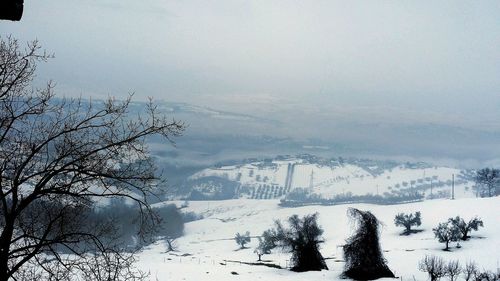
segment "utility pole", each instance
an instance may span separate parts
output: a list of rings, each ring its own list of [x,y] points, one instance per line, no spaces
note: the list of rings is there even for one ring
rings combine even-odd
[[[314,172],[315,171],[311,170],[310,178],[309,187],[309,188],[312,193],[314,186]]]
[[[452,174],[452,200],[454,200],[455,199],[454,194],[454,174]]]
[[[430,186],[430,191],[431,199],[433,199],[433,190],[432,179],[431,177]]]

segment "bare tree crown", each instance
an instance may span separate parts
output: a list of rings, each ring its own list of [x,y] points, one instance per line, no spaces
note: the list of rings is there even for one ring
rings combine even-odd
[[[111,98],[105,101],[97,101],[78,99],[55,99],[51,81],[42,89],[32,89],[37,63],[45,61],[53,56],[41,50],[37,41],[26,44],[26,49],[22,50],[17,40],[10,38],[0,39],[0,222],[2,227],[0,239],[0,276],[12,277],[24,264],[35,259],[40,253],[48,251],[57,256],[54,245],[63,245],[78,254],[82,254],[73,247],[76,242],[90,238],[96,245],[100,244],[98,235],[90,232],[81,233],[80,229],[68,227],[61,229],[62,222],[68,220],[74,210],[91,206],[98,197],[127,197],[134,201],[143,209],[150,209],[145,196],[154,192],[157,175],[153,161],[149,154],[146,138],[153,135],[160,135],[168,142],[172,142],[172,138],[181,135],[186,126],[181,122],[169,119],[160,113],[151,99],[141,114],[131,117],[128,111],[131,97],[122,102]],[[44,218],[35,228],[27,226],[26,221],[34,211],[33,207],[50,203],[51,213],[44,213]]]

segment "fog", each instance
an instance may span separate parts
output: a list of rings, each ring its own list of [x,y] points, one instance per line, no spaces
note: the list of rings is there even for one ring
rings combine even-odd
[[[151,96],[158,100],[181,102],[263,118],[272,122],[246,122],[223,126],[213,125],[217,120],[185,117],[191,121],[192,135],[196,135],[197,129],[224,136],[232,133],[291,138],[299,140],[314,138],[327,143],[338,142],[352,147],[349,153],[361,150],[368,155],[452,159],[474,163],[494,163],[500,156],[500,66],[500,3],[496,1],[306,1],[196,1],[40,0],[25,2],[25,12],[21,22],[0,22],[0,35],[11,34],[24,42],[37,38],[48,51],[55,53],[55,58],[39,68],[36,84],[52,79],[57,83],[57,95],[104,97],[110,95],[122,98],[133,91],[138,101]]]

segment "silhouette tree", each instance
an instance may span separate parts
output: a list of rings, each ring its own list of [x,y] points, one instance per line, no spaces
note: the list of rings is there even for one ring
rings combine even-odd
[[[407,235],[411,233],[411,227],[415,225],[416,226],[420,226],[421,224],[421,213],[419,212],[415,212],[415,214],[408,214],[400,213],[395,216],[395,220],[394,221],[396,226],[401,226],[405,227],[405,231],[402,233]]]
[[[347,241],[343,248],[344,252],[345,266],[343,276],[357,280],[371,280],[386,277],[394,277],[394,275],[387,265],[382,253],[379,242],[379,227],[380,223],[376,217],[369,211],[363,211],[353,208],[348,208],[348,214],[353,223],[354,221],[357,228],[354,234]]]
[[[102,272],[120,270],[120,274],[133,273],[129,265],[133,257],[125,254],[113,243],[113,224],[85,225],[86,218],[97,201],[103,198],[126,198],[137,205],[141,212],[141,221],[155,222],[146,196],[157,191],[158,180],[153,161],[149,155],[145,138],[154,135],[159,135],[170,141],[172,137],[180,135],[184,128],[184,124],[166,119],[151,101],[140,115],[133,117],[128,114],[130,98],[122,102],[111,99],[101,102],[85,101],[81,99],[55,99],[51,82],[41,90],[33,90],[31,84],[34,77],[37,63],[45,61],[52,56],[41,50],[37,41],[31,42],[23,51],[15,38],[4,39],[0,38],[0,251],[0,279],[26,280],[30,273],[38,279],[45,279],[49,276],[69,275],[87,268]],[[73,254],[69,257],[59,253],[62,249]],[[113,262],[95,262],[104,260]],[[37,272],[30,272],[35,267]]]

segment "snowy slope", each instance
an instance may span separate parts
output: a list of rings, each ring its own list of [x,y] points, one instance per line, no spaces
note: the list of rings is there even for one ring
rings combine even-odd
[[[191,176],[190,180],[198,180],[209,177],[217,177],[236,182],[242,187],[240,193],[236,196],[257,199],[263,199],[280,198],[295,188],[305,188],[328,199],[336,195],[349,192],[355,195],[376,194],[380,195],[397,193],[403,190],[415,189],[426,194],[441,197],[444,191],[451,192],[452,178],[455,174],[455,189],[456,197],[473,197],[472,187],[474,183],[462,175],[467,171],[445,167],[435,167],[427,165],[419,165],[401,164],[394,166],[380,167],[376,165],[372,166],[363,166],[355,162],[351,163],[313,163],[297,157],[285,160],[279,160],[254,162],[240,165],[234,165],[210,168],[198,172]]]
[[[204,219],[188,223],[186,227],[185,235],[177,240],[178,251],[173,253],[165,253],[165,245],[160,242],[145,249],[140,255],[140,267],[151,274],[151,280],[193,280],[198,281],[221,280],[338,280],[343,268],[341,245],[350,234],[350,226],[346,213],[347,208],[352,207],[372,211],[384,224],[381,235],[382,248],[389,265],[395,274],[405,280],[427,280],[427,275],[417,270],[418,261],[428,254],[441,256],[447,260],[458,259],[462,265],[469,260],[477,262],[481,269],[498,270],[500,260],[500,221],[498,215],[500,211],[500,197],[494,198],[447,200],[441,199],[409,204],[382,206],[363,204],[328,206],[311,206],[295,208],[280,208],[277,200],[252,200],[204,201],[190,202],[188,210],[204,215]],[[275,219],[285,220],[292,214],[304,215],[319,212],[319,223],[324,229],[325,242],[322,246],[321,252],[327,260],[329,271],[297,273],[284,269],[278,269],[262,266],[249,265],[226,261],[256,262],[257,258],[253,251],[258,241],[253,238],[249,249],[239,250],[233,239],[236,232],[250,231],[252,236],[259,235],[265,230],[272,227]],[[436,241],[431,230],[440,222],[457,215],[467,218],[477,215],[485,221],[485,227],[474,233],[471,240],[463,243],[460,249],[453,248],[451,252],[442,251],[443,245]],[[400,236],[402,229],[394,226],[393,219],[398,212],[422,211],[422,232],[408,236]],[[283,267],[288,264],[289,254],[277,251],[270,255],[264,255],[263,259]]]

